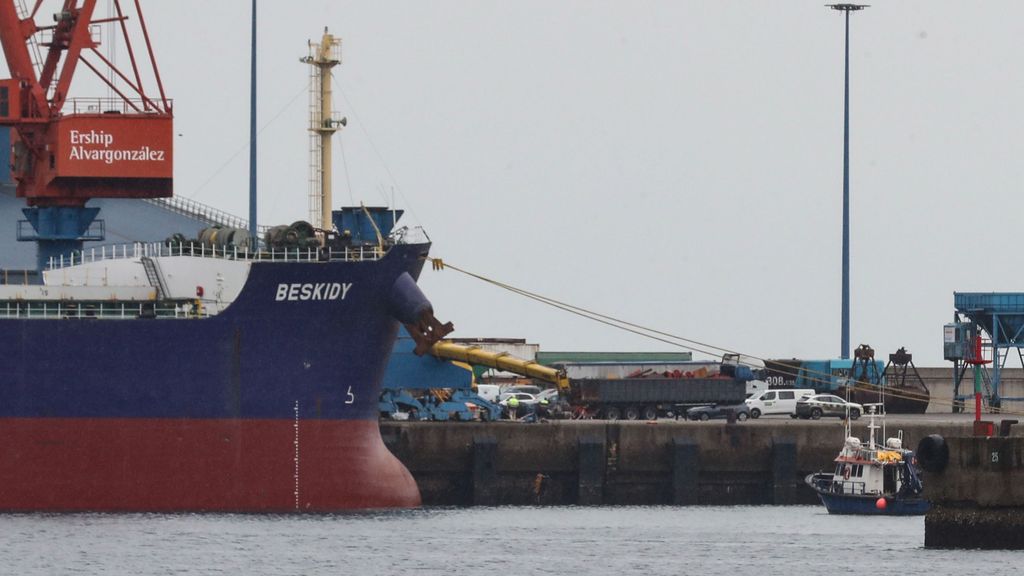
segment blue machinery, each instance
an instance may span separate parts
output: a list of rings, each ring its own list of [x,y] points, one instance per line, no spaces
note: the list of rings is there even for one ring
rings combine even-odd
[[[22,209],[26,219],[18,221],[17,236],[18,241],[37,242],[37,270],[41,271],[47,269],[51,259],[59,259],[71,253],[82,249],[85,241],[102,241],[106,238],[104,221],[95,219],[101,209],[93,207],[72,207],[52,206],[50,207],[32,207]]]
[[[83,241],[101,241],[105,239],[105,221],[96,219],[100,209],[92,207],[53,206],[51,207],[31,207],[22,209],[25,219],[17,222],[17,241],[36,242],[38,247],[37,256],[37,270],[45,270],[51,258],[57,258],[83,248]],[[10,130],[4,128],[0,133],[0,150],[11,151]],[[0,176],[0,184],[9,185],[14,184],[9,169],[5,169]]]
[[[974,355],[974,340],[984,332],[990,339],[981,341],[983,350],[987,349],[992,361],[990,371],[982,370],[984,388],[983,397],[991,409],[1000,409],[1003,401],[1023,401],[1018,397],[1003,397],[1000,392],[1000,375],[1010,354],[1010,349],[1015,349],[1022,366],[1024,366],[1024,355],[1021,350],[1024,345],[1024,293],[954,293],[954,323],[944,325],[944,359],[954,362],[954,412],[963,412],[964,402],[972,396],[973,390],[963,395],[961,388],[964,375]]]
[[[467,404],[478,405],[480,418],[491,421],[500,419],[502,407],[485,400],[472,391],[473,373],[471,367],[443,360],[431,355],[417,356],[413,353],[416,343],[403,329],[396,341],[383,381],[379,409],[382,414],[409,413],[411,418],[419,420],[471,420],[474,416]]]

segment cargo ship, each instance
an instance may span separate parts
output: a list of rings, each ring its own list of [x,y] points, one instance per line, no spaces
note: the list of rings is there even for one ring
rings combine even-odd
[[[0,286],[0,343],[7,356],[0,378],[0,509],[18,511],[237,511],[246,512],[325,511],[419,505],[419,492],[411,475],[385,448],[378,430],[379,384],[401,321],[415,337],[429,339],[444,332],[415,282],[430,246],[424,232],[402,228],[387,235],[377,247],[331,244],[255,251],[195,242],[140,244],[79,252],[43,271],[42,285],[7,284]]]
[[[16,208],[9,193],[0,191],[0,222],[16,224],[17,240],[36,247],[35,265],[14,272],[0,265],[0,344],[6,355],[0,366],[0,511],[330,512],[362,508],[408,507],[420,504],[419,490],[406,468],[385,449],[378,428],[379,387],[400,322],[413,337],[421,354],[452,328],[439,323],[416,282],[429,250],[430,240],[421,229],[396,228],[399,212],[361,207],[333,210],[328,197],[314,221],[259,230],[253,202],[249,225],[170,231],[155,224],[181,204],[172,202],[173,108],[164,91],[139,3],[112,1],[116,18],[96,17],[94,0],[65,0],[49,14],[37,1],[30,11],[21,3],[0,0],[0,41],[12,78],[0,80],[0,126],[10,127],[11,176],[26,207]],[[111,215],[166,213],[144,224],[159,242],[105,243],[107,230],[121,236],[128,224],[115,220],[116,231],[97,218],[100,208],[117,204]],[[117,97],[70,99],[66,96],[76,69],[92,71]],[[324,104],[313,109],[312,135],[324,139],[343,125]],[[105,25],[109,48],[124,47],[130,69],[117,69],[114,58],[99,54],[96,29]],[[142,41],[147,59],[134,56],[131,37]],[[339,61],[331,50],[325,50],[325,70]],[[83,59],[86,50],[108,69]]]

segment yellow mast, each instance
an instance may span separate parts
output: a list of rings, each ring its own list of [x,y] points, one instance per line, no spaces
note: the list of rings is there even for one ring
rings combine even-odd
[[[332,35],[325,29],[320,43],[309,41],[309,55],[300,61],[311,65],[310,102],[310,169],[310,192],[309,207],[310,221],[323,230],[331,230],[333,226],[331,215],[332,205],[332,135],[348,123],[344,117],[337,117],[333,110],[332,98],[331,69],[341,63],[341,39]]]

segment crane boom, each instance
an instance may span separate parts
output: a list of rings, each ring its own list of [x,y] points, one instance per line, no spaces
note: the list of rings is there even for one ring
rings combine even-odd
[[[567,391],[569,387],[569,381],[564,372],[559,370],[542,365],[530,360],[522,359],[504,352],[489,352],[477,346],[468,346],[442,341],[431,346],[430,353],[439,358],[459,361],[474,365],[485,366],[537,379],[554,384],[561,391]]]
[[[30,19],[25,25],[19,17],[13,0],[0,2],[0,42],[11,74],[18,84],[30,87],[29,91],[31,116],[46,108],[46,101],[45,94],[39,84],[26,41],[35,33],[34,24]]]
[[[19,16],[17,0],[0,0],[0,41],[12,78],[0,81],[0,125],[12,126],[12,170],[19,197],[25,197],[30,206],[83,206],[89,198],[141,198],[164,197],[172,195],[172,154],[173,116],[169,102],[163,98],[148,98],[143,87],[121,1],[113,0],[119,16],[93,21],[96,0],[65,0],[53,17],[54,25],[38,25],[34,19],[43,0],[39,0],[30,16]],[[90,27],[99,24],[119,24],[133,70],[134,82],[101,53]],[[116,94],[117,98],[70,99],[68,92],[80,63]],[[38,71],[29,48],[34,42],[48,49]],[[135,15],[148,51],[152,50],[137,1]],[[160,86],[159,73],[152,58],[151,78]]]
[[[42,269],[48,260],[82,248],[84,240],[104,240],[102,221],[95,221],[99,209],[84,206],[90,198],[151,198],[172,196],[173,115],[170,101],[165,97],[139,1],[131,2],[134,12],[124,11],[121,0],[110,0],[117,16],[97,20],[93,18],[97,0],[62,0],[53,15],[53,24],[38,25],[36,18],[46,0],[36,0],[30,13],[20,14],[21,0],[0,0],[0,43],[12,78],[0,80],[0,126],[11,127],[11,174],[17,185],[16,196],[24,198],[29,207],[23,210],[27,219],[18,222],[18,240],[38,242],[37,267]],[[68,98],[74,76],[86,68],[117,97],[99,98]],[[114,47],[119,36],[131,66],[130,76],[114,65],[115,58],[103,55],[93,29],[106,24]],[[135,36],[144,42],[150,67],[142,72],[134,53],[129,18],[136,24]],[[149,98],[143,83],[155,83],[160,97]],[[32,60],[41,45],[47,49],[40,63]]]

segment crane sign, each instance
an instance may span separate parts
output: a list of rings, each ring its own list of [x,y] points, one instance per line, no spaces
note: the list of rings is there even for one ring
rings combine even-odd
[[[102,240],[102,220],[93,226],[98,209],[84,207],[89,198],[151,198],[172,196],[173,113],[162,86],[139,1],[129,2],[127,11],[120,0],[111,0],[111,17],[93,19],[97,0],[62,0],[50,23],[39,16],[44,0],[35,0],[27,11],[23,0],[0,0],[0,41],[12,78],[0,80],[0,126],[11,126],[11,172],[17,184],[17,196],[25,198],[29,208],[23,209],[33,229],[25,234],[19,222],[19,240],[39,241],[39,264],[48,257],[79,248],[84,240]],[[67,98],[72,79],[80,64],[91,71],[109,90],[107,98]],[[120,42],[131,66],[125,72],[99,50],[100,25],[107,25],[112,46]],[[131,41],[142,38],[147,60],[137,59]],[[147,96],[143,83],[156,86],[159,97]]]

